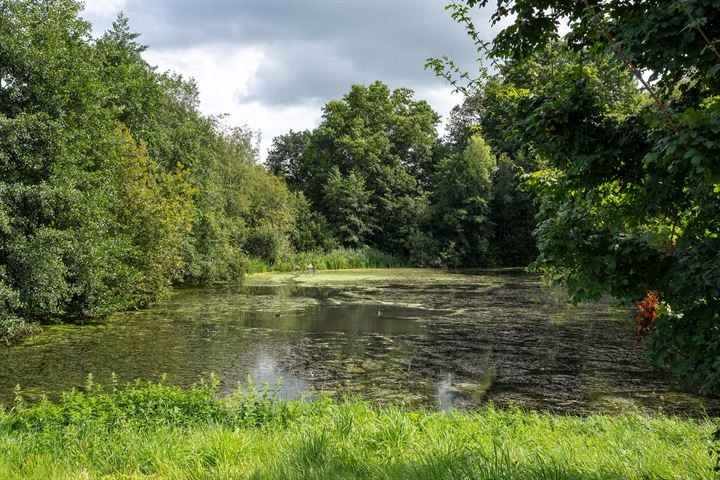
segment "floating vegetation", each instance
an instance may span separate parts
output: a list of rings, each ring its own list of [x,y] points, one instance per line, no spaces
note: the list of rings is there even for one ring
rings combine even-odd
[[[631,306],[620,308],[610,302],[576,307],[563,302],[557,292],[543,288],[535,276],[518,270],[480,271],[465,273],[423,269],[363,270],[253,274],[242,287],[180,288],[165,302],[152,309],[119,314],[95,325],[50,327],[21,346],[0,350],[4,367],[0,372],[0,399],[11,402],[15,385],[20,383],[30,398],[56,394],[83,383],[87,373],[93,373],[98,382],[109,382],[113,372],[122,380],[168,375],[172,382],[187,386],[213,372],[223,378],[222,391],[226,393],[249,377],[279,387],[285,399],[321,392],[339,397],[354,396],[379,403],[438,408],[476,408],[490,401],[499,406],[517,405],[529,408],[583,414],[640,410],[693,415],[718,411],[718,401],[689,394],[666,373],[644,363],[642,347],[635,346]]]

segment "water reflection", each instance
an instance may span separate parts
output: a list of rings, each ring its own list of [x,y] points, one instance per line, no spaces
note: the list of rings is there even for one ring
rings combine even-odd
[[[0,401],[9,401],[18,382],[30,398],[82,385],[89,372],[100,382],[108,382],[114,371],[121,381],[168,374],[170,381],[187,385],[214,372],[220,376],[224,393],[249,380],[278,389],[282,398],[291,399],[321,391],[334,395],[354,395],[373,400],[445,409],[453,407],[471,408],[490,400],[502,406],[510,404],[575,413],[641,408],[650,411],[697,414],[705,409],[716,413],[719,403],[685,393],[669,376],[642,363],[642,350],[634,347],[629,311],[608,306],[571,307],[541,289],[534,277],[517,272],[479,272],[472,275],[412,270],[322,272],[313,276],[269,275],[254,277],[241,289],[183,289],[155,309],[121,314],[96,325],[53,327],[19,347],[0,349]]]
[[[263,351],[258,354],[255,366],[249,376],[249,380],[258,385],[264,385],[270,390],[277,393],[279,398],[286,400],[294,400],[308,397],[311,391],[311,387],[308,382],[300,378],[294,376],[288,372],[283,372],[278,366],[274,356]]]
[[[453,407],[453,403],[454,395],[452,391],[453,373],[446,373],[443,379],[440,380],[437,385],[437,406],[439,410],[447,410]]]

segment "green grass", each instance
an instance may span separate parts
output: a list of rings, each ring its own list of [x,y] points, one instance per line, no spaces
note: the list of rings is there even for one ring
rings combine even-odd
[[[117,391],[91,386],[86,393],[68,393],[60,401],[29,406],[20,401],[11,409],[0,414],[0,479],[150,478],[155,479],[338,479],[351,478],[384,479],[690,479],[712,478],[713,459],[708,450],[715,425],[711,421],[637,415],[574,417],[488,407],[476,412],[436,412],[377,406],[363,401],[334,402],[326,399],[306,404],[277,402],[268,394],[252,389],[219,401],[211,384],[182,389],[160,384],[135,384]]]
[[[368,268],[396,268],[409,266],[407,261],[399,257],[384,253],[372,248],[354,249],[339,248],[328,252],[305,252],[288,254],[274,263],[270,264],[260,259],[250,258],[246,260],[247,273],[259,273],[272,271],[289,272],[299,269],[304,270],[308,264],[312,264],[315,270],[357,269]]]

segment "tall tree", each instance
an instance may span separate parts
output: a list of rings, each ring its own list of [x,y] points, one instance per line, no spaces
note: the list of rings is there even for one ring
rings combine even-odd
[[[640,334],[648,334],[648,350],[652,359],[669,367],[707,392],[720,388],[720,183],[720,75],[720,54],[716,43],[720,35],[720,11],[712,0],[688,0],[645,2],[621,2],[616,0],[550,1],[541,5],[529,0],[498,2],[492,21],[506,24],[490,45],[480,42],[470,15],[471,7],[487,5],[487,1],[470,0],[451,4],[454,18],[464,23],[472,37],[495,58],[524,62],[556,41],[561,22],[569,22],[568,44],[580,54],[583,61],[558,68],[548,85],[512,92],[518,137],[530,145],[543,168],[533,175],[533,184],[542,201],[538,231],[541,265],[565,279],[574,299],[595,298],[605,293],[638,302],[642,309],[637,319]],[[617,80],[634,88],[608,88],[608,70],[615,71]],[[605,52],[614,62],[585,61],[599,58]]]
[[[310,131],[295,132],[291,130],[288,133],[274,138],[266,160],[266,165],[271,172],[285,178],[289,186],[295,189],[303,190],[307,188],[308,164],[303,157],[308,149],[312,136]]]
[[[423,189],[429,182],[439,144],[436,128],[439,117],[426,102],[413,99],[413,91],[406,89],[391,90],[380,81],[367,86],[356,85],[341,99],[332,101],[324,106],[322,121],[312,133],[292,133],[276,139],[269,160],[271,169],[284,175],[291,186],[301,189],[316,209],[326,216],[332,225],[339,226],[338,222],[331,219],[335,206],[327,201],[326,186],[332,177],[336,181],[335,167],[343,179],[352,175],[361,178],[369,194],[369,201],[376,217],[385,219],[381,228],[366,230],[362,241],[381,249],[403,254],[408,254],[408,232],[417,230],[417,225],[408,227],[407,221],[418,223],[418,216],[413,213],[422,205]]]
[[[272,261],[289,244],[297,201],[283,181],[256,164],[256,136],[246,129],[226,129],[218,119],[199,114],[197,85],[174,74],[159,74],[141,58],[144,48],[122,14],[101,39],[92,39],[90,24],[79,17],[83,4],[74,0],[7,0],[0,2],[0,342],[9,342],[30,331],[26,321],[55,321],[70,317],[101,316],[120,309],[146,305],[158,299],[172,282],[234,280],[241,278],[250,254]]]
[[[476,134],[470,138],[463,152],[444,159],[438,164],[431,196],[432,228],[435,239],[439,242],[439,253],[443,264],[454,267],[486,265],[491,262],[489,242],[492,235],[492,225],[489,219],[490,205],[492,198],[493,177],[497,168],[496,158],[481,136]]]
[[[342,243],[347,246],[356,247],[365,246],[367,237],[372,233],[375,226],[372,217],[373,207],[370,202],[371,192],[365,188],[365,180],[358,172],[352,171],[346,175],[341,174],[339,169],[336,165],[331,170],[324,187],[324,202],[326,206],[326,214],[330,224],[337,233]]]

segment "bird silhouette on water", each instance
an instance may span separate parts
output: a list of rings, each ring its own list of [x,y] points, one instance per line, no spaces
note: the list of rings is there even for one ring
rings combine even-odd
[[[203,337],[204,336],[207,339],[217,333],[217,330],[212,329],[208,328],[205,328]]]

